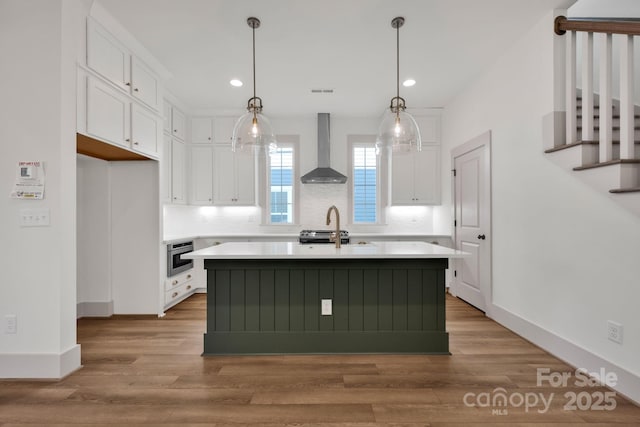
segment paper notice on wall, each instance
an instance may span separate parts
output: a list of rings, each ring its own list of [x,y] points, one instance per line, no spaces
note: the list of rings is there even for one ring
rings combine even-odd
[[[44,198],[45,176],[44,171],[43,162],[39,161],[20,161],[17,165],[16,178],[14,186],[10,196],[13,198],[22,199],[33,199],[35,200]]]

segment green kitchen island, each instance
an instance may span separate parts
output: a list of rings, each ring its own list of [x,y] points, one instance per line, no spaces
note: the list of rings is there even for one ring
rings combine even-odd
[[[204,337],[204,355],[233,354],[342,353],[402,353],[449,354],[448,337],[445,321],[445,270],[450,259],[466,256],[464,252],[422,242],[373,242],[365,244],[344,245],[340,248],[330,245],[305,245],[287,242],[231,242],[206,248],[187,254],[182,258],[203,259],[207,275],[207,331]]]

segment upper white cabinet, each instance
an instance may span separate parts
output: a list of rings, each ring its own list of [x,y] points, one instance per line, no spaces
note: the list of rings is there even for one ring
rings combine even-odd
[[[419,127],[421,136],[422,144],[440,144],[440,126],[441,120],[440,115],[415,115],[414,118]]]
[[[232,138],[233,130],[237,117],[230,117],[220,116],[214,118],[214,142],[219,143],[230,143]]]
[[[158,111],[160,107],[160,86],[158,77],[141,61],[130,52],[124,45],[93,19],[88,18],[87,25],[87,66],[119,88],[154,110]]]
[[[88,135],[126,148],[130,148],[130,116],[131,104],[129,99],[125,95],[106,84],[93,77],[87,77],[86,122],[86,130]]]
[[[129,98],[117,90],[94,77],[87,76],[86,131],[89,136],[153,157],[157,157],[160,140],[160,125],[158,116],[149,110],[135,103],[131,102]]]
[[[214,188],[213,202],[217,205],[255,205],[256,201],[256,157],[252,155],[234,153],[231,149],[230,144],[220,144],[214,146],[213,150],[214,164],[213,162],[214,171],[213,175],[214,183]]]
[[[186,148],[185,144],[174,139],[172,140],[171,149],[172,153],[171,158],[171,183],[172,203],[182,204],[186,203]]]
[[[209,205],[213,204],[213,149],[212,145],[194,145],[190,147],[191,161],[191,165],[190,204],[199,205]]]
[[[209,144],[213,142],[214,136],[214,120],[209,117],[195,117],[191,119],[191,144]]]
[[[183,141],[186,139],[186,118],[185,114],[174,106],[170,106],[170,120],[169,133],[174,137],[179,139]]]
[[[440,146],[423,146],[421,152],[393,154],[391,161],[391,205],[433,205],[440,204],[441,185],[440,174]]]
[[[172,167],[171,163],[172,157],[172,138],[167,134],[163,134],[163,155],[160,163],[161,167],[161,203],[171,203],[172,199]]]

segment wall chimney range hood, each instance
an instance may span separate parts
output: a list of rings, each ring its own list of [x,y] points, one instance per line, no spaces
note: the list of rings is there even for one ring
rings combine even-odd
[[[329,113],[318,113],[318,118],[317,122],[318,130],[318,138],[317,142],[318,148],[318,167],[301,177],[301,182],[305,184],[342,184],[347,181],[347,177],[330,167],[330,117]]]

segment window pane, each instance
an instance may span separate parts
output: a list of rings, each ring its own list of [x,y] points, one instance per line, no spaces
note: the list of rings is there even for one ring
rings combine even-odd
[[[293,147],[280,147],[270,154],[270,217],[271,223],[293,223]]]
[[[354,167],[353,174],[353,192],[354,222],[362,222],[375,223],[377,218],[377,162],[375,146],[357,146],[353,148],[353,163]]]

